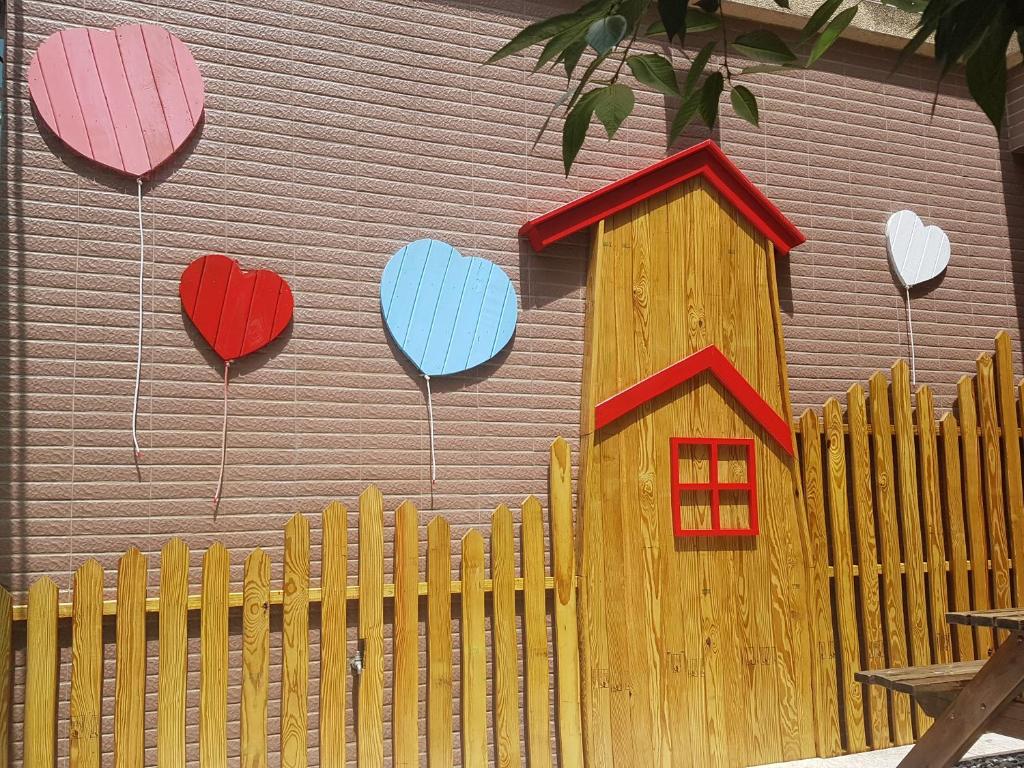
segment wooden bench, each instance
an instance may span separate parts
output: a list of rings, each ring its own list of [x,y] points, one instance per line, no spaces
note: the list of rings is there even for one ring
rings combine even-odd
[[[910,695],[935,722],[900,763],[898,768],[950,768],[962,757],[982,733],[993,732],[1024,739],[1024,610],[1000,610],[994,611],[950,613],[946,618],[951,623],[1007,629],[1009,633],[992,656],[986,660],[906,668],[856,672],[855,679],[864,684],[873,684]]]

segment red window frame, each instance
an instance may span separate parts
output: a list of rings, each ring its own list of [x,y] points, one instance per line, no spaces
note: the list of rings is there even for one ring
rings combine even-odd
[[[757,536],[759,531],[756,484],[755,443],[752,438],[691,438],[675,437],[670,439],[670,446],[674,533],[676,537],[709,536]],[[679,449],[680,445],[697,445],[707,447],[709,452],[708,482],[681,483],[679,479]],[[681,496],[684,491],[706,491],[710,492],[711,527],[704,529],[682,528]],[[746,446],[747,480],[743,483],[719,483],[718,478],[718,450],[720,446],[738,446]],[[720,492],[733,490],[746,492],[749,503],[749,525],[744,528],[722,528],[720,516]]]

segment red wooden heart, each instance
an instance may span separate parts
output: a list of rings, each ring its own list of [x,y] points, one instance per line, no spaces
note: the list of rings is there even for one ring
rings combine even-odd
[[[71,149],[110,169],[135,177],[143,177],[169,159],[187,140],[198,125],[203,111],[204,89],[202,78],[194,59],[181,40],[163,28],[148,24],[118,26],[112,30],[72,28],[52,34],[39,47],[28,71],[29,94],[43,122]]]
[[[279,336],[291,321],[294,303],[289,284],[272,270],[242,271],[236,261],[225,256],[213,254],[201,257],[190,264],[181,275],[179,292],[184,310],[203,337],[220,357],[227,362],[243,357],[263,347]]]

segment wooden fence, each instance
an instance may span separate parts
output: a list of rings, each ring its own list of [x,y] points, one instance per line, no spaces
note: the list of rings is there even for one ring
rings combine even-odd
[[[893,365],[889,381],[879,372],[870,378],[867,393],[859,384],[848,389],[845,410],[835,398],[826,402],[821,419],[812,411],[803,412],[797,427],[812,553],[816,624],[812,629],[819,657],[814,683],[819,755],[829,755],[912,742],[931,722],[904,694],[892,694],[876,686],[865,690],[853,677],[857,670],[986,658],[997,641],[991,630],[950,629],[945,621],[946,611],[1010,607],[1024,604],[1024,567],[1013,567],[1024,559],[1024,496],[1021,459],[1021,422],[1024,418],[1024,384],[1015,385],[1010,336],[1000,332],[995,341],[995,355],[979,355],[974,376],[960,378],[954,410],[937,419],[930,389],[923,385],[911,396],[910,370],[904,361]]]
[[[90,560],[75,572],[72,603],[60,603],[58,586],[46,577],[31,585],[26,606],[13,606],[10,595],[0,589],[0,768],[6,768],[11,755],[12,689],[12,624],[24,620],[26,653],[22,763],[28,768],[50,768],[56,764],[60,620],[69,618],[71,643],[69,761],[74,768],[99,767],[103,718],[104,616],[114,616],[116,681],[113,708],[113,765],[132,768],[145,764],[147,613],[158,613],[159,685],[155,762],[163,768],[179,768],[186,763],[187,643],[189,611],[200,611],[199,765],[224,767],[228,759],[228,678],[241,683],[240,764],[247,768],[268,764],[268,717],[271,610],[281,610],[280,765],[295,768],[307,766],[310,613],[320,610],[319,765],[340,766],[353,756],[361,767],[384,764],[384,604],[393,600],[391,728],[394,766],[420,765],[418,629],[421,615],[427,624],[426,748],[430,767],[453,765],[453,596],[457,596],[461,661],[461,765],[486,767],[492,754],[498,766],[522,766],[520,727],[525,722],[530,766],[551,766],[552,722],[556,723],[561,766],[582,767],[570,457],[569,446],[560,439],[552,445],[549,487],[552,576],[545,574],[545,545],[541,505],[533,496],[523,501],[520,531],[521,577],[516,577],[513,515],[502,505],[491,518],[489,579],[485,577],[484,537],[474,529],[461,538],[461,580],[452,580],[449,522],[437,516],[427,526],[425,582],[419,571],[419,521],[417,511],[408,501],[396,509],[392,583],[385,584],[383,501],[379,490],[370,486],[359,499],[357,585],[349,585],[347,509],[335,502],[324,511],[320,586],[311,585],[309,522],[299,514],[284,529],[283,585],[271,590],[268,555],[258,548],[245,559],[243,591],[230,592],[228,553],[219,542],[203,555],[201,592],[192,595],[188,581],[189,548],[180,539],[169,542],[161,551],[159,595],[147,596],[148,561],[138,550],[130,550],[118,563],[116,600],[104,601],[102,567]],[[347,683],[350,678],[346,612],[357,609],[361,669],[354,687],[356,745],[346,745]],[[229,612],[242,610],[242,669],[228,669]],[[548,603],[555,640],[556,718],[550,717]],[[521,719],[519,657],[525,664],[525,713]],[[521,595],[522,641],[517,630],[517,595]],[[488,653],[485,620],[490,614],[492,653]],[[488,729],[493,726],[493,754],[488,747]]]

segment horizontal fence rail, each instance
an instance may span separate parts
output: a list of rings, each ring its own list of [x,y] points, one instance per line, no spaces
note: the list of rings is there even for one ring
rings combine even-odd
[[[892,366],[890,378],[876,372],[865,387],[854,385],[847,391],[845,409],[836,398],[825,403],[821,416],[805,410],[797,425],[803,488],[811,545],[816,617],[812,631],[816,642],[815,697],[818,752],[824,756],[913,742],[932,722],[906,695],[856,683],[853,675],[860,670],[980,659],[989,656],[999,639],[992,630],[947,626],[945,612],[1024,606],[1024,568],[1013,566],[1024,558],[1024,491],[1021,461],[1021,424],[1024,419],[1024,383],[1015,385],[1010,336],[1004,332],[995,337],[995,355],[979,355],[974,375],[960,378],[954,410],[937,417],[930,388],[922,385],[912,394],[909,367],[901,361]]]
[[[523,501],[518,532],[510,509],[500,505],[491,518],[489,564],[481,531],[471,530],[462,537],[458,580],[451,573],[452,538],[448,520],[438,515],[426,525],[426,573],[420,573],[421,524],[417,509],[406,501],[395,512],[392,581],[385,584],[384,510],[381,492],[371,485],[359,498],[357,584],[348,584],[348,510],[334,502],[323,511],[320,585],[311,585],[310,525],[307,518],[297,513],[285,527],[282,584],[271,590],[269,555],[257,548],[245,558],[242,591],[230,591],[229,552],[216,542],[203,555],[200,592],[190,593],[188,546],[175,538],[160,553],[158,595],[148,595],[149,560],[137,550],[129,550],[118,563],[116,600],[103,600],[104,572],[98,561],[87,561],[74,573],[71,603],[60,603],[58,585],[44,577],[30,587],[25,605],[13,606],[10,594],[0,588],[0,768],[7,768],[11,755],[14,626],[24,621],[25,653],[22,763],[29,768],[56,765],[58,697],[69,691],[68,761],[73,767],[146,765],[147,613],[157,614],[159,683],[156,710],[156,765],[167,768],[184,766],[189,747],[186,708],[195,699],[199,710],[198,749],[200,766],[222,766],[228,763],[228,688],[240,685],[239,763],[246,768],[268,765],[271,640],[280,642],[279,759],[281,766],[304,768],[312,741],[319,747],[319,765],[340,766],[353,756],[360,767],[385,764],[385,622],[391,623],[390,752],[395,766],[419,766],[422,736],[429,766],[452,766],[455,732],[461,733],[461,764],[485,766],[493,755],[499,766],[522,765],[521,731],[532,767],[550,765],[555,737],[561,766],[582,766],[570,456],[568,444],[559,438],[551,447],[549,485],[550,540],[545,537],[542,504],[532,496]],[[319,732],[310,737],[310,615],[320,608]],[[113,616],[114,698],[110,713],[103,709],[106,616]],[[230,612],[241,608],[241,669],[229,669]],[[426,623],[426,723],[421,734],[419,633],[421,620]],[[189,612],[198,613],[200,651],[196,659],[189,656]],[[59,679],[61,643],[70,636],[70,681]],[[347,637],[349,610],[358,614],[358,644],[353,648]],[[103,730],[112,719],[113,755],[102,755]],[[199,692],[188,691],[189,665],[199,666]],[[456,681],[461,689],[458,729],[452,713]],[[280,633],[271,634],[271,607],[280,611]],[[552,718],[550,681],[553,670],[557,705]],[[354,722],[356,744],[347,744],[347,722]],[[462,663],[458,675],[452,667],[456,641]],[[519,682],[525,680],[525,712],[521,713]],[[550,552],[551,574],[545,571],[545,549]],[[549,620],[555,641],[547,642]]]

